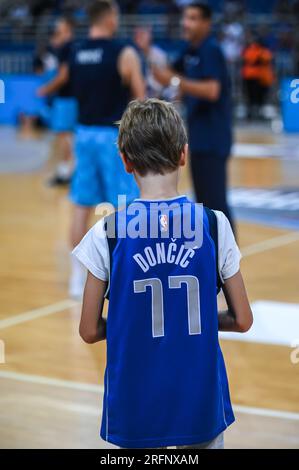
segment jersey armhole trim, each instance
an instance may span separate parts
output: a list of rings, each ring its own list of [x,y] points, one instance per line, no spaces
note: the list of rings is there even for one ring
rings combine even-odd
[[[207,215],[209,224],[209,232],[212,239],[214,243],[215,249],[216,267],[215,265],[216,270],[217,280],[217,295],[221,290],[223,286],[224,282],[224,281],[222,277],[221,270],[219,264],[219,247],[218,226],[218,222],[217,217],[214,211],[206,207],[204,207],[204,209]]]

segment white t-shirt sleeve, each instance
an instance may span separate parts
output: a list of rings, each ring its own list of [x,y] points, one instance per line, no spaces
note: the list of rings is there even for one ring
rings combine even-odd
[[[94,276],[101,280],[105,281],[109,281],[109,251],[106,233],[104,229],[104,220],[102,219],[92,227],[72,253]]]
[[[214,211],[217,217],[218,229],[218,260],[220,273],[223,281],[235,275],[239,271],[240,267],[241,254],[236,242],[232,229],[229,222],[227,218],[223,213],[219,211]]]

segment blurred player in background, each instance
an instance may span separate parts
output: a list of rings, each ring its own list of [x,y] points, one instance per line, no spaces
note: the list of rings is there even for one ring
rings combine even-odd
[[[54,185],[60,185],[69,184],[73,168],[72,147],[72,134],[76,125],[77,115],[77,104],[72,95],[70,80],[66,81],[57,91],[55,78],[39,89],[39,96],[45,96],[50,95],[56,91],[56,95],[53,100],[51,114],[51,126],[57,137],[57,143],[56,147],[59,155],[60,161],[56,169],[56,174],[51,178],[50,183]],[[72,44],[74,28],[74,23],[71,17],[62,17],[56,22],[53,38],[54,50],[58,63],[58,73],[56,77],[58,77],[60,68],[66,60],[68,58]]]
[[[129,199],[135,197],[139,192],[132,176],[125,173],[118,152],[116,143],[118,135],[116,123],[120,118],[129,101],[133,98],[144,99],[145,89],[139,57],[134,48],[125,45],[114,38],[119,23],[118,8],[115,2],[107,0],[97,0],[92,3],[88,10],[90,24],[88,38],[73,45],[68,58],[60,68],[60,72],[56,80],[56,86],[64,85],[70,78],[74,95],[78,102],[79,114],[75,140],[75,169],[72,181],[70,196],[74,206],[71,240],[72,246],[76,246],[87,232],[92,208],[101,203],[106,202],[116,205],[119,194],[126,194]],[[72,257],[72,270],[70,282],[70,294],[75,297],[82,295],[85,273],[78,261]]]
[[[141,58],[142,68],[146,83],[146,93],[148,97],[165,98],[167,92],[164,86],[159,83],[154,77],[152,71],[152,65],[165,68],[167,65],[167,54],[159,47],[153,44],[152,28],[149,26],[145,27],[139,27],[134,30],[134,43]]]
[[[188,42],[186,48],[171,69],[164,69],[154,68],[155,78],[165,85],[173,85],[183,97],[186,108],[190,143],[191,165],[194,188],[197,201],[203,203],[210,208],[220,210],[225,213],[233,226],[231,214],[227,202],[227,163],[230,155],[232,143],[232,117],[231,88],[226,63],[220,47],[211,37],[212,15],[210,7],[206,3],[196,2],[184,7],[183,22],[184,35]]]

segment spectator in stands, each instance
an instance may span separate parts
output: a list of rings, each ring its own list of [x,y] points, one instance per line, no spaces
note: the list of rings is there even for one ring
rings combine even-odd
[[[239,21],[232,19],[232,21],[225,22],[222,29],[222,37],[221,44],[228,66],[231,78],[232,83],[233,97],[237,96],[240,88],[240,83],[238,79],[240,75],[239,73],[240,69],[240,61],[242,53],[244,46],[244,29],[242,25]]]
[[[294,39],[294,76],[299,76],[299,33],[296,33]]]
[[[176,5],[180,8],[183,8],[187,6],[190,2],[190,0],[175,0]]]
[[[223,25],[222,32],[223,33],[222,40],[222,47],[227,61],[231,63],[235,63],[241,56],[244,45],[244,30],[242,24],[237,21],[228,22]]]
[[[293,54],[292,54],[294,46],[294,33],[290,25],[282,24],[278,36],[278,48],[275,57],[277,72],[279,79],[289,76],[292,76],[294,72]]]
[[[142,0],[139,5],[137,11],[140,14],[167,14],[171,12],[172,8],[172,1],[170,0]]]
[[[55,1],[53,0],[29,0],[29,2],[28,2],[31,14],[33,17],[37,17],[45,13],[46,12],[51,12],[55,6]]]
[[[127,14],[134,14],[138,8],[139,6],[140,0],[119,0],[118,2],[121,12]]]
[[[152,71],[152,65],[165,68],[167,65],[167,54],[161,49],[153,44],[152,29],[149,27],[139,27],[134,30],[134,43],[137,49],[141,59],[142,68],[145,79],[148,97],[163,98],[165,87],[160,84],[154,77]]]
[[[277,15],[283,19],[288,16],[291,12],[292,8],[291,7],[290,2],[283,0],[277,0],[277,2],[274,11]]]
[[[232,16],[236,17],[240,16],[244,13],[245,9],[245,7],[244,0],[226,0],[223,4],[223,11],[224,15]]]
[[[269,91],[274,81],[274,73],[272,63],[272,54],[270,50],[264,46],[258,38],[253,37],[243,52],[243,65],[242,74],[244,82],[244,87],[247,103],[247,115],[249,119],[262,117],[262,109],[265,104]]]
[[[299,0],[295,0],[292,7],[292,12],[298,22],[299,16]]]
[[[274,56],[276,55],[278,47],[279,47],[278,39],[277,35],[273,29],[273,28],[266,24],[263,24],[259,25],[256,31],[257,31],[257,35],[264,46],[270,50]]]
[[[77,19],[86,17],[86,11],[85,6],[86,6],[82,0],[63,0],[62,4],[60,8],[61,8],[64,15],[71,15],[75,18]]]

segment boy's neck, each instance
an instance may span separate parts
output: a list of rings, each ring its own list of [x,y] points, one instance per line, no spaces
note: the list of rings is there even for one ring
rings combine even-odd
[[[162,175],[158,174],[148,174],[142,178],[140,175],[136,176],[137,183],[140,189],[140,199],[163,200],[173,198],[179,196],[178,186],[179,171],[174,172]]]

